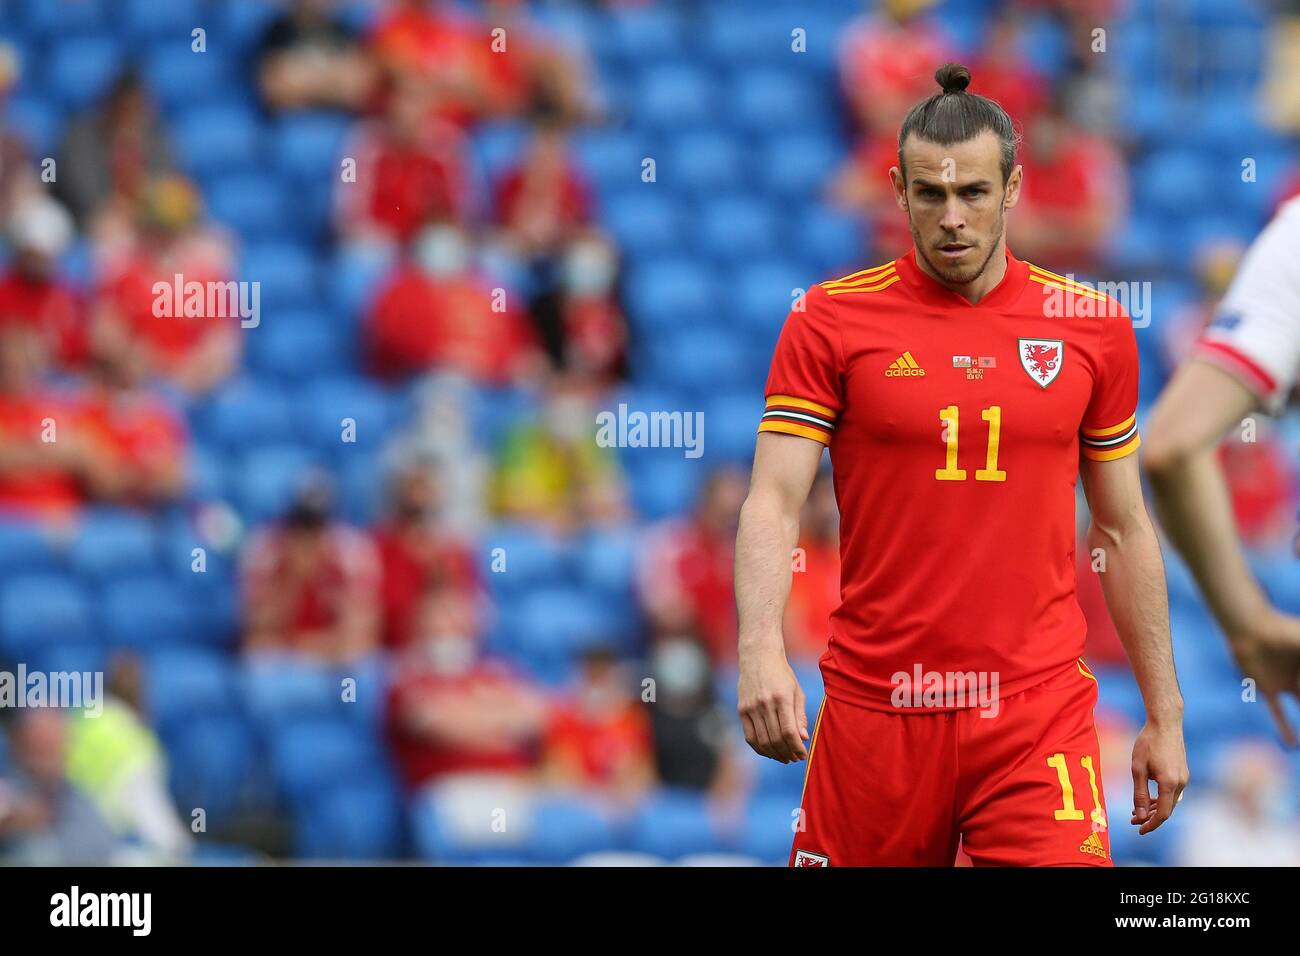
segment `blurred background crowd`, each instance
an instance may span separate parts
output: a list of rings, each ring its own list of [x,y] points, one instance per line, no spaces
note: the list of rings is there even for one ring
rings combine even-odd
[[[1009,224],[1015,254],[1086,281],[1151,282],[1150,325],[1139,328],[1143,414],[1208,319],[1244,247],[1283,198],[1300,191],[1300,7],[1214,0],[821,0],[814,4],[728,0],[374,0],[47,0],[0,6],[0,669],[105,672],[108,702],[100,719],[55,710],[0,710],[0,857],[19,862],[314,859],[551,863],[594,861],[785,863],[803,772],[750,754],[736,722],[732,552],[769,357],[792,297],[812,283],[897,257],[911,242],[886,181],[901,117],[949,58],[971,65],[974,90],[999,100],[1022,128],[1026,191]],[[1239,675],[1176,554],[1165,552],[1193,778],[1183,810],[1141,842],[1127,828],[1129,754],[1142,706],[1081,545],[1080,589],[1102,701],[1098,716],[1117,863],[1300,863],[1300,761],[1279,749],[1263,706],[1243,702]],[[1295,412],[1222,451],[1238,519],[1260,576],[1281,606],[1300,611]],[[808,501],[785,632],[813,714],[821,696],[817,665],[838,591],[837,507],[826,475]],[[644,411],[704,411],[705,453],[597,445],[596,412],[622,404]],[[160,315],[155,282],[257,283],[257,316]]]

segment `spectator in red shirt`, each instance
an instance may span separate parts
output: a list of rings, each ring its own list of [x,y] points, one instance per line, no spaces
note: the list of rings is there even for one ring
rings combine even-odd
[[[92,362],[90,382],[83,400],[85,428],[97,440],[112,463],[110,487],[101,494],[118,503],[136,505],[164,504],[177,499],[186,487],[188,434],[182,418],[158,395],[145,386],[146,365],[141,348],[129,343],[120,343],[116,350],[101,349]]]
[[[734,468],[715,471],[707,480],[693,515],[681,521],[671,521],[652,534],[640,564],[640,597],[656,634],[699,634],[715,666],[735,663],[737,634],[733,588],[734,543],[740,508],[748,491],[745,475]]]
[[[1068,92],[1059,90],[1051,105],[1028,130],[1023,161],[1025,176],[1016,215],[1008,221],[1009,240],[1020,256],[1062,273],[1092,271],[1101,260],[1104,246],[1124,216],[1127,205],[1127,176],[1121,155],[1109,141],[1079,128],[1068,116]]]
[[[246,651],[253,653],[286,652],[333,664],[354,662],[376,650],[379,640],[379,599],[378,560],[372,543],[365,534],[332,520],[330,493],[323,481],[314,478],[306,484],[286,516],[277,524],[254,536],[243,555],[242,578]]]
[[[468,199],[464,158],[465,144],[462,130],[444,121],[428,120],[430,95],[426,87],[410,77],[399,77],[390,87],[382,116],[361,125],[344,155],[356,160],[356,181],[339,181],[335,190],[340,234],[348,241],[406,244],[426,222],[440,220],[463,221]]]
[[[98,289],[91,331],[94,346],[117,350],[121,339],[136,340],[142,346],[149,376],[164,378],[189,394],[204,394],[234,372],[240,355],[240,305],[253,303],[231,279],[231,251],[223,235],[202,226],[200,198],[191,183],[179,177],[163,177],[146,187],[139,219],[139,239],[123,260],[109,265],[107,278]],[[186,315],[188,292],[192,282],[205,291],[198,315]],[[178,274],[183,286],[179,302],[175,289]],[[209,314],[210,304],[219,314]]]
[[[390,511],[386,518],[372,532],[380,560],[384,643],[393,650],[406,647],[416,635],[417,615],[423,598],[432,588],[448,587],[467,597],[466,608],[472,619],[466,623],[469,630],[477,632],[477,609],[482,600],[482,584],[472,551],[466,542],[438,528],[443,502],[443,481],[437,462],[430,457],[414,455],[399,463],[390,482]]]
[[[879,12],[863,16],[846,31],[839,52],[839,71],[841,84],[857,122],[867,134],[881,136],[895,135],[906,111],[932,90],[934,70],[951,59],[949,42],[935,24],[923,16],[934,0],[882,0]]]
[[[590,190],[570,156],[565,128],[555,120],[545,119],[534,124],[532,137],[519,163],[502,176],[495,186],[494,198],[497,220],[509,245],[526,260],[555,257],[566,244],[592,228],[593,214]]]
[[[487,61],[487,85],[489,106],[495,114],[517,117],[532,112],[546,112],[574,123],[594,119],[596,113],[588,95],[593,85],[584,60],[574,52],[544,36],[528,21],[526,5],[518,0],[488,0],[484,5],[485,35],[493,41]]]
[[[973,78],[970,91],[992,99],[1000,104],[1020,129],[1028,129],[1049,100],[1049,91],[1046,80],[1026,59],[1020,46],[1023,15],[1009,7],[1005,7],[996,14],[991,22],[982,47],[971,68]]]
[[[494,289],[470,269],[471,245],[463,230],[452,223],[427,226],[418,236],[411,254],[380,291],[368,316],[364,333],[372,370],[381,377],[395,379],[435,370],[457,371],[480,383],[502,384],[535,376],[544,363],[516,297]]]
[[[45,341],[46,352],[65,367],[74,368],[84,361],[86,345],[85,315],[84,306],[76,292],[57,275],[58,261],[72,241],[74,234],[72,219],[59,203],[42,193],[20,204],[8,223],[13,256],[10,267],[0,279],[0,323],[15,322],[28,324],[37,329]]]
[[[552,784],[565,788],[594,789],[617,799],[632,800],[654,784],[654,747],[649,718],[642,703],[630,692],[626,674],[612,651],[599,649],[585,655],[579,680],[570,700],[557,706],[549,719],[544,740],[545,775]]]
[[[896,133],[887,135],[865,135],[831,178],[827,190],[829,200],[847,211],[860,215],[868,225],[871,237],[871,261],[891,260],[905,253],[912,241],[906,214],[899,210],[889,177],[889,169],[899,164]]]
[[[546,704],[543,697],[501,662],[485,657],[469,622],[468,599],[455,587],[435,587],[421,599],[413,641],[404,655],[388,700],[387,724],[390,744],[404,783],[413,789],[460,774],[530,775],[537,764],[537,745],[544,727]]]
[[[92,430],[87,428],[83,406],[75,397],[44,386],[41,375],[45,365],[40,334],[28,325],[0,323],[0,513],[54,520],[68,520],[87,497],[98,497],[114,486],[113,462]]]

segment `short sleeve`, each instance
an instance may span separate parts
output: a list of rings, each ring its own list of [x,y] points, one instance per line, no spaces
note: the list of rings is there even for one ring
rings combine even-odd
[[[803,298],[803,309],[793,308],[787,317],[777,344],[766,385],[766,408],[758,430],[786,433],[829,444],[843,403],[842,396],[843,355],[833,305],[824,289],[815,285]]]
[[[1099,461],[1109,461],[1125,457],[1137,450],[1140,444],[1136,420],[1138,397],[1139,362],[1135,332],[1127,311],[1112,303],[1101,318],[1098,370],[1091,397],[1083,418],[1080,431],[1080,449],[1085,457]]]
[[[1220,367],[1243,383],[1272,415],[1280,414],[1300,371],[1300,266],[1296,265],[1295,248],[1300,239],[1300,204],[1291,202],[1252,244],[1212,322],[1195,348],[1194,355]]]

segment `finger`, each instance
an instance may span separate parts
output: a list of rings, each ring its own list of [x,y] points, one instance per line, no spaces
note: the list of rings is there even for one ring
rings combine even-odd
[[[792,698],[779,712],[780,723],[783,741],[793,761],[801,761],[807,758],[807,752],[801,738],[796,698]]]
[[[1175,793],[1175,787],[1162,783],[1158,783],[1158,796],[1154,813],[1139,831],[1139,835],[1152,832],[1161,826],[1171,815],[1174,809]]]
[[[756,729],[753,721],[747,711],[741,711],[740,715],[746,741],[754,751],[762,756],[767,756],[761,748],[759,743]]]
[[[799,735],[802,740],[809,740],[808,721],[806,706],[807,706],[807,700],[802,688],[798,688],[797,692],[796,709],[796,713],[798,721]]]
[[[789,705],[777,700],[773,700],[763,709],[763,716],[769,736],[773,755],[777,759],[784,763],[789,763],[794,759],[793,754],[789,746],[787,730],[783,725],[783,720],[788,720],[787,712]]]
[[[1145,764],[1135,764],[1132,769],[1134,785],[1134,809],[1132,822],[1139,823],[1145,823],[1149,818],[1151,807],[1151,799],[1149,791],[1149,780]]]
[[[1297,747],[1297,739],[1296,734],[1283,708],[1282,703],[1276,692],[1270,691],[1264,693],[1265,700],[1286,746],[1292,748]]]
[[[759,753],[770,759],[780,759],[776,751],[771,734],[768,727],[762,705],[757,705],[751,713],[759,746]]]

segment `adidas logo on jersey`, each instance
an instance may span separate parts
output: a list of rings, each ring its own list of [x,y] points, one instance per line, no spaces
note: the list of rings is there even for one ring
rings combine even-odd
[[[1107,857],[1105,846],[1095,831],[1090,833],[1087,839],[1080,845],[1079,850],[1084,853],[1094,855],[1104,859]]]
[[[906,351],[887,368],[884,373],[886,377],[923,377],[927,374],[924,369],[919,366],[909,351]]]

